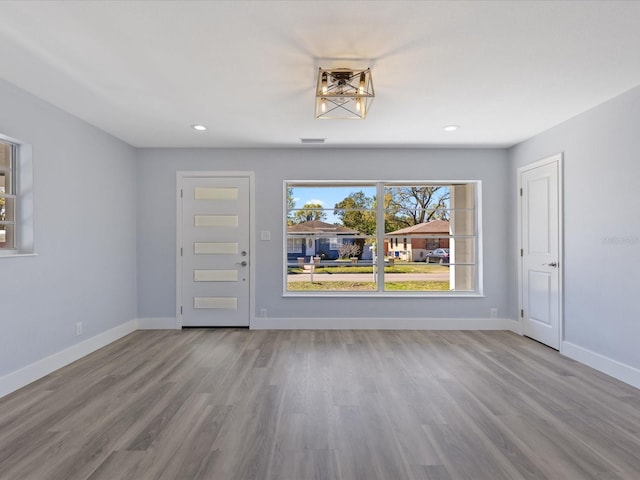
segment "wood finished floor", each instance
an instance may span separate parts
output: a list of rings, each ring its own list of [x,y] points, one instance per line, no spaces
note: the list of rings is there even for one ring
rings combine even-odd
[[[0,400],[0,479],[15,480],[164,480],[168,479],[263,480],[396,480],[502,479],[597,480],[640,479],[640,391],[566,358],[535,342],[508,332],[381,331],[258,331],[223,329],[218,330],[138,331]]]

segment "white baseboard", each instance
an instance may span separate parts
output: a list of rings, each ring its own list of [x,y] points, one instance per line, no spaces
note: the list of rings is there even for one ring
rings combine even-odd
[[[65,349],[8,374],[0,378],[0,398],[29,384],[47,375],[52,372],[69,364],[133,332],[138,329],[138,323],[136,319],[127,322],[95,336],[85,340]]]
[[[290,318],[257,317],[252,320],[250,329],[318,329],[322,330],[357,329],[398,330],[506,330],[515,331],[518,324],[510,319],[488,318],[319,318],[312,317],[302,318],[298,317]]]
[[[182,328],[178,321],[178,319],[174,317],[169,317],[165,318],[140,318],[137,320],[138,324],[138,329],[141,330],[170,329],[180,329]]]
[[[511,322],[511,326],[510,330],[515,333],[522,336],[524,333],[522,322],[521,320],[512,320]]]
[[[570,358],[602,372],[637,388],[640,388],[640,370],[574,344],[564,341],[562,345],[561,353]]]

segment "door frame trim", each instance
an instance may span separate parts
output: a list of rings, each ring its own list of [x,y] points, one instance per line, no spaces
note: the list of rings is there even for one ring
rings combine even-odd
[[[176,312],[177,328],[181,329],[183,326],[181,309],[182,293],[182,258],[180,250],[182,245],[182,211],[181,207],[182,199],[181,193],[183,180],[186,178],[200,178],[209,177],[213,178],[242,177],[249,179],[249,246],[250,250],[249,267],[249,329],[255,322],[255,234],[255,171],[176,171],[176,278]]]
[[[523,259],[519,254],[522,247],[522,203],[523,197],[519,194],[522,187],[522,176],[524,172],[546,165],[555,163],[557,165],[558,177],[558,257],[559,268],[558,271],[559,276],[558,281],[558,316],[558,337],[559,352],[563,354],[564,328],[564,247],[564,228],[563,207],[564,203],[563,158],[563,152],[560,152],[523,166],[517,169],[517,249],[516,253],[517,259],[518,281],[518,310],[517,315],[520,334],[524,335],[524,319],[520,314],[523,308],[523,267],[522,263]]]

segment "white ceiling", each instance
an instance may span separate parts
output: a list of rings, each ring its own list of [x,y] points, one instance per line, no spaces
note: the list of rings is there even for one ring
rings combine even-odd
[[[5,79],[137,147],[257,147],[298,146],[300,137],[327,137],[326,146],[511,146],[640,84],[640,2],[634,1],[318,1],[1,1],[0,6],[0,77]],[[316,68],[357,65],[370,65],[377,96],[366,120],[315,120],[313,115]],[[202,134],[189,128],[196,122],[210,127]],[[457,132],[446,132],[441,128],[451,123],[462,126]]]

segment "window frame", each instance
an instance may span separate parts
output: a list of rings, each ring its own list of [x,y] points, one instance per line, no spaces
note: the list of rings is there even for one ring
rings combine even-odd
[[[285,180],[283,182],[283,283],[282,297],[415,297],[419,298],[434,297],[462,298],[467,297],[484,297],[483,283],[482,210],[482,180],[477,179],[471,180],[315,180]],[[287,202],[287,192],[290,187],[376,187],[376,198],[384,198],[384,187],[423,186],[442,186],[473,185],[473,215],[475,230],[473,235],[460,235],[459,237],[472,238],[476,260],[471,264],[463,264],[474,268],[473,279],[474,289],[465,291],[460,290],[436,291],[401,291],[384,289],[384,267],[385,263],[384,248],[384,242],[386,234],[380,225],[384,226],[385,212],[384,204],[376,206],[374,211],[376,216],[376,251],[374,267],[374,271],[377,276],[376,285],[376,290],[370,291],[355,290],[351,291],[305,291],[288,290],[287,274],[288,270],[287,243],[289,237],[287,229],[287,221],[289,210]],[[326,211],[334,208],[325,208]]]
[[[2,195],[6,198],[13,198],[13,221],[2,223],[13,225],[13,248],[0,248],[0,258],[6,258],[36,255],[34,245],[34,202],[32,145],[0,133],[0,143],[11,146],[12,165],[11,170],[13,193],[9,195]]]
[[[17,213],[19,206],[19,200],[16,194],[17,176],[17,145],[13,143],[0,138],[0,144],[3,148],[8,147],[9,156],[8,169],[0,165],[0,173],[4,173],[5,185],[4,190],[0,190],[0,199],[4,199],[5,218],[3,221],[0,217],[0,226],[9,227],[4,229],[5,235],[5,240],[3,243],[11,245],[11,247],[4,247],[0,245],[0,255],[9,255],[17,253],[18,237],[16,226],[17,222]]]

